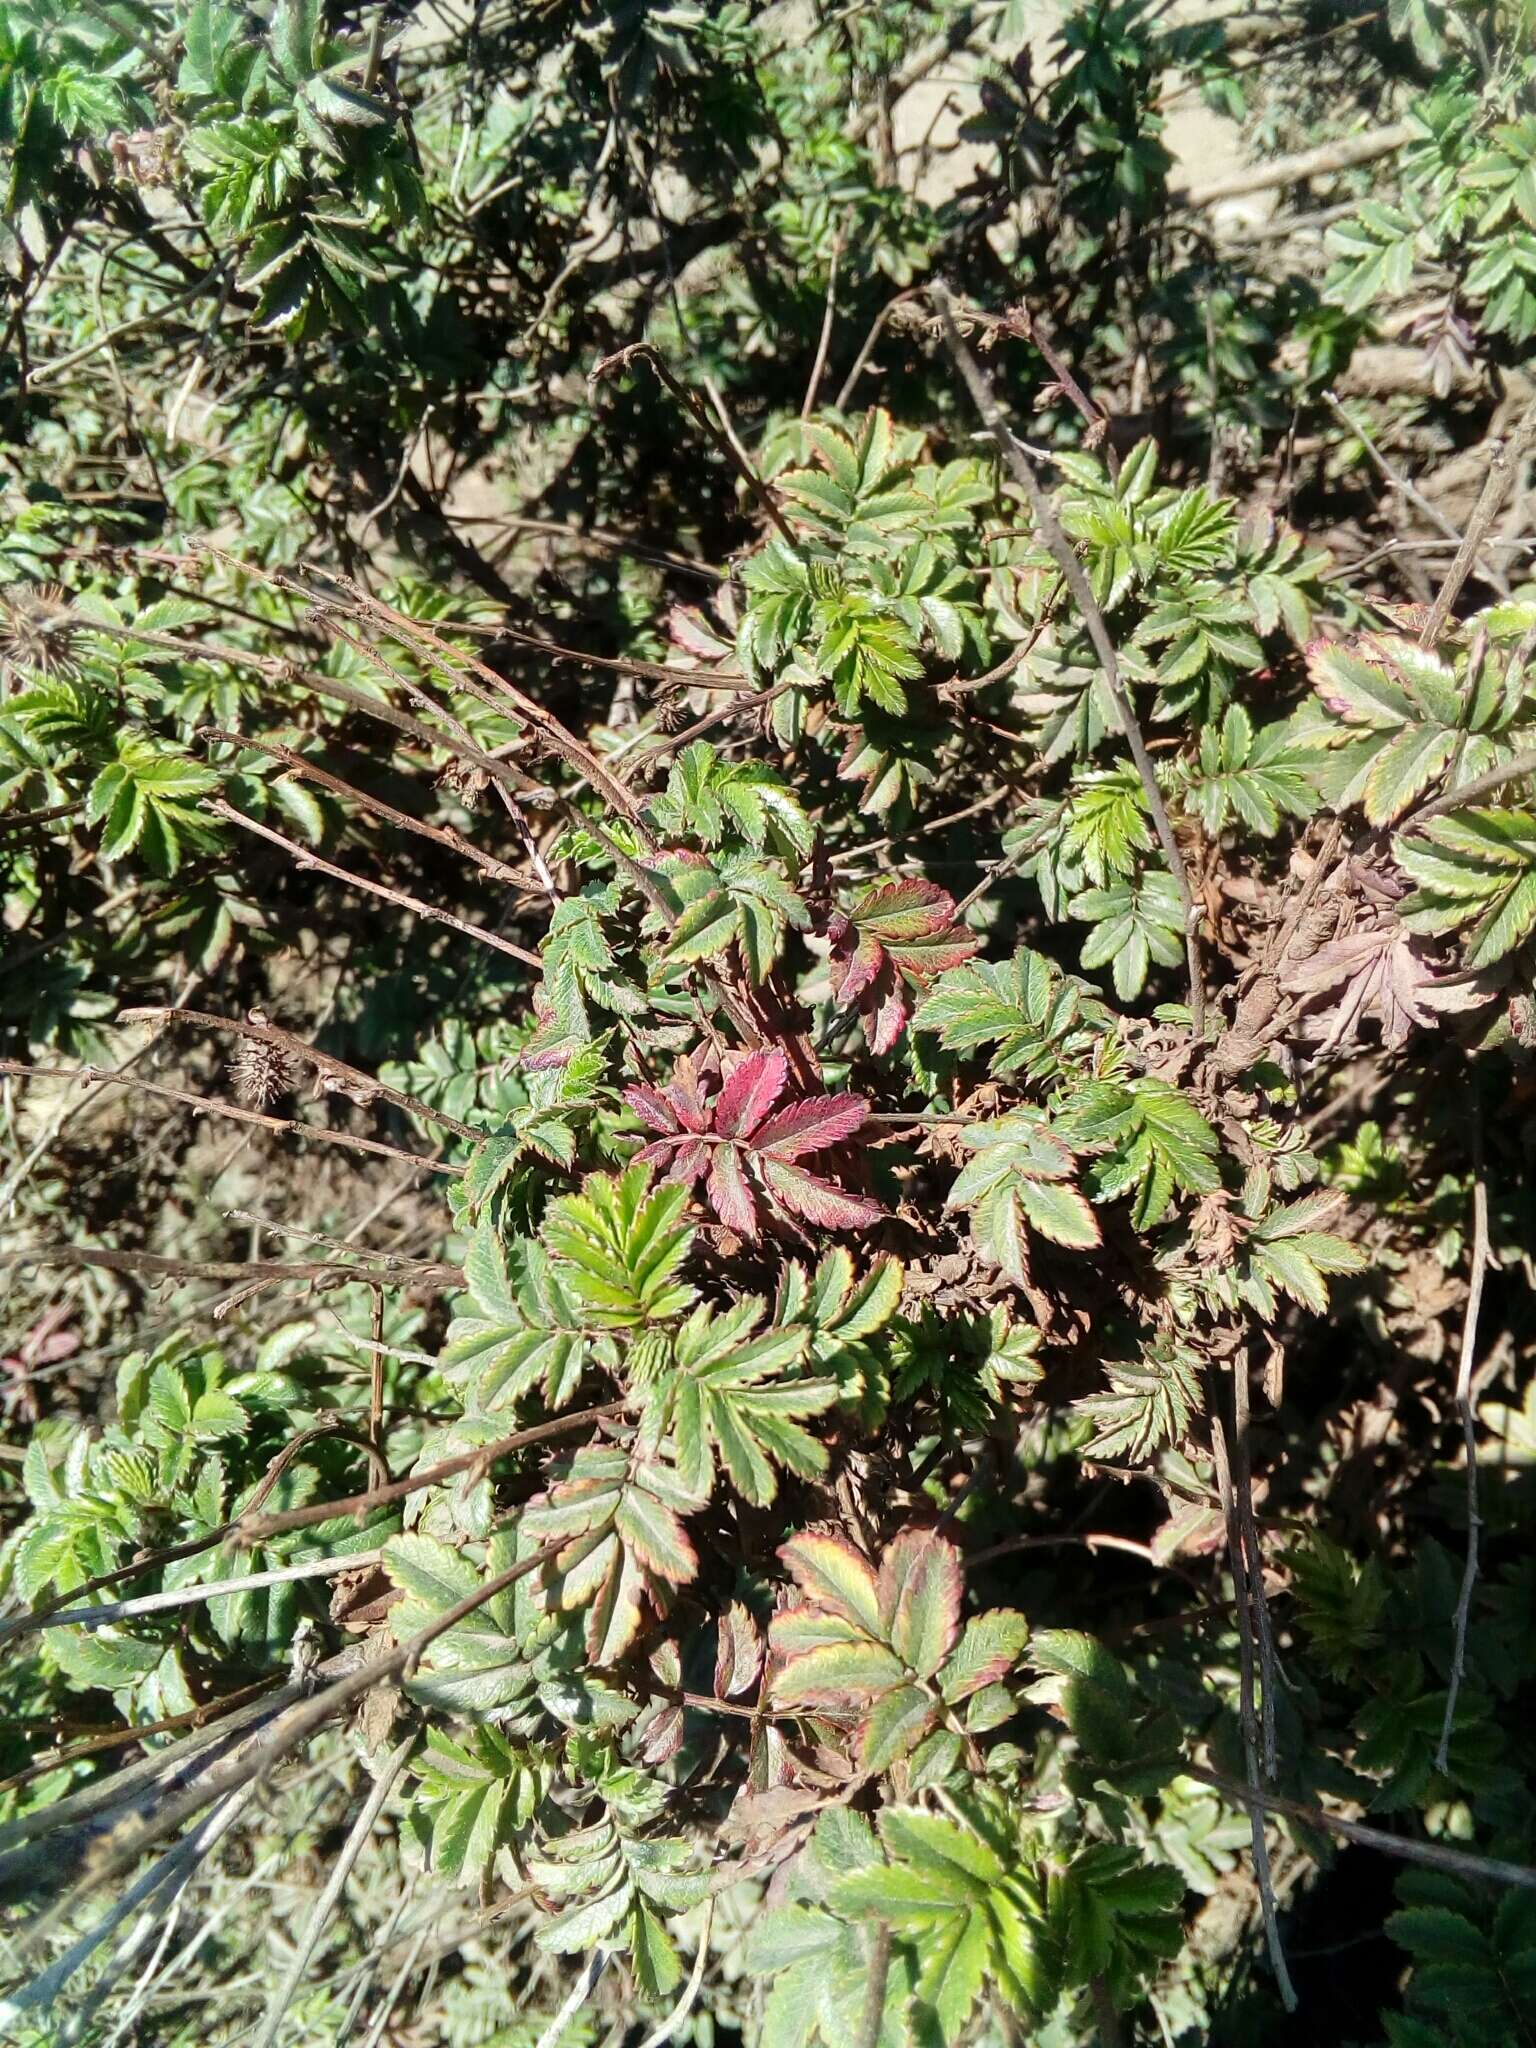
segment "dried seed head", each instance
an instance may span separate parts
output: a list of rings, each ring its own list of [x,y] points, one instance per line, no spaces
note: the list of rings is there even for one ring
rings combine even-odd
[[[36,675],[72,675],[77,671],[74,656],[77,623],[67,592],[57,583],[28,585],[15,582],[0,588],[0,667]]]
[[[683,692],[671,691],[659,696],[655,706],[655,715],[657,726],[663,734],[670,736],[681,730],[690,715]]]
[[[294,1068],[288,1056],[281,1048],[256,1040],[242,1040],[231,1060],[229,1070],[237,1097],[249,1106],[264,1110],[292,1090],[294,1083]]]
[[[484,770],[474,763],[452,758],[438,774],[438,785],[470,810],[476,807],[487,785],[488,778]]]

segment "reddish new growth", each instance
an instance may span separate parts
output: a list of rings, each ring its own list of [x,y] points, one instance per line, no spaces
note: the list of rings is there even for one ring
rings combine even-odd
[[[745,1239],[759,1235],[758,1191],[780,1210],[823,1229],[859,1228],[877,1220],[885,1213],[878,1203],[852,1194],[794,1163],[802,1157],[842,1144],[864,1124],[869,1108],[863,1097],[848,1093],[798,1099],[776,1110],[787,1082],[787,1062],[781,1050],[769,1048],[727,1057],[719,1087],[714,1054],[679,1058],[670,1085],[661,1089],[639,1084],[625,1091],[626,1103],[657,1136],[643,1147],[637,1158],[665,1168],[664,1178],[690,1186],[704,1176],[707,1201],[722,1222]]]
[[[954,923],[955,901],[945,890],[927,881],[904,879],[867,887],[848,913],[834,912],[827,928],[832,944],[830,967],[835,1001],[843,1009],[857,1003],[867,1041],[874,1053],[884,1054],[896,1043],[910,1015],[907,982],[923,988],[931,978],[966,961],[977,949],[978,939]]]

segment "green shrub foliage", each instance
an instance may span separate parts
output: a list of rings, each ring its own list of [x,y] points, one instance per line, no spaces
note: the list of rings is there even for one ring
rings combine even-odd
[[[6,2035],[34,2047],[318,2042],[889,2048],[1276,2040],[1290,2005],[1319,2040],[1504,2048],[1536,2026],[1529,1140],[1536,928],[1536,597],[1528,523],[1536,448],[1536,67],[1525,0],[1424,0],[1241,13],[1094,0],[1050,26],[1003,0],[349,8],[319,0],[12,0],[0,6],[0,967],[0,1351],[0,1874]],[[1179,125],[1193,108],[1271,169],[1206,181]],[[1344,2013],[1314,1957],[1353,1943],[1365,1987]]]

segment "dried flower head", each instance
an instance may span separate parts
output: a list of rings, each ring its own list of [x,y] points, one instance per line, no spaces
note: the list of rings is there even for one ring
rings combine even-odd
[[[36,675],[72,675],[77,671],[74,655],[77,624],[68,593],[57,583],[31,584],[11,583],[0,588],[0,668]]]
[[[473,762],[466,762],[456,757],[449,760],[437,776],[438,785],[468,809],[475,809],[489,782],[486,772]]]
[[[688,721],[690,715],[685,696],[680,691],[667,691],[658,696],[655,706],[655,718],[658,729],[667,736],[676,735]]]
[[[294,1067],[287,1054],[280,1048],[259,1040],[243,1040],[231,1058],[229,1071],[237,1097],[249,1106],[264,1110],[292,1090],[294,1083]]]

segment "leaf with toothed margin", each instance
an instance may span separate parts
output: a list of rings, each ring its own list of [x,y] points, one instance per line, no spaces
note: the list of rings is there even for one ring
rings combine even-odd
[[[867,1042],[876,1054],[891,1050],[909,1017],[908,984],[924,989],[932,978],[965,962],[979,942],[955,922],[956,903],[946,890],[918,878],[874,884],[862,892],[847,912],[835,912],[827,927],[831,942],[830,969],[835,1001],[841,1008],[857,1005]]]
[[[681,1056],[666,1087],[637,1084],[626,1090],[625,1102],[652,1134],[636,1156],[640,1162],[662,1168],[664,1180],[691,1187],[702,1180],[704,1196],[720,1221],[741,1236],[755,1241],[761,1228],[760,1196],[779,1212],[824,1229],[861,1228],[882,1218],[882,1206],[796,1164],[800,1157],[842,1145],[863,1126],[869,1110],[864,1098],[848,1092],[781,1102],[788,1082],[788,1062],[781,1048],[770,1046],[720,1059],[713,1053]]]

